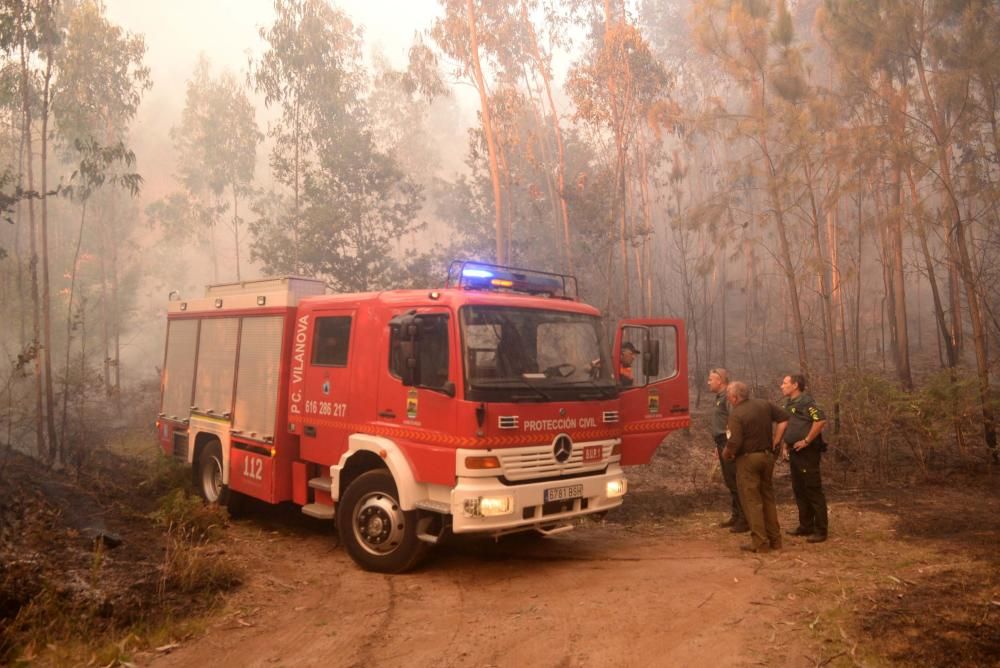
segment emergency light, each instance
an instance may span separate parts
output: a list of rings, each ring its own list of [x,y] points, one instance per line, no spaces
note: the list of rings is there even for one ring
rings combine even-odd
[[[575,299],[577,294],[577,282],[574,276],[468,261],[454,261],[449,268],[447,286],[475,290],[508,291],[568,299]]]

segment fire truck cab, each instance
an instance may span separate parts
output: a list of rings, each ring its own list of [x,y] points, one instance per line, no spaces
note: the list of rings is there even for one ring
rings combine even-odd
[[[684,325],[677,319],[634,319],[617,324],[611,346],[598,310],[577,300],[574,277],[470,262],[455,262],[443,289],[330,295],[320,280],[290,277],[209,286],[203,299],[169,301],[158,435],[163,451],[191,465],[195,486],[209,502],[225,503],[234,513],[248,496],[270,503],[293,501],[309,516],[335,521],[344,548],[363,569],[399,573],[415,566],[426,550],[450,532],[501,534],[529,529],[550,535],[570,529],[575,518],[619,507],[628,487],[622,466],[647,463],[667,433],[689,425]]]

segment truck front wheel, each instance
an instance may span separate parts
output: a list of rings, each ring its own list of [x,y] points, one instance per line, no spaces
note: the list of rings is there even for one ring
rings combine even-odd
[[[416,511],[404,511],[399,504],[397,488],[391,474],[386,470],[373,470],[359,476],[347,487],[338,504],[337,523],[340,539],[351,558],[365,570],[386,573],[400,573],[414,568],[427,551],[427,544],[416,537]]]

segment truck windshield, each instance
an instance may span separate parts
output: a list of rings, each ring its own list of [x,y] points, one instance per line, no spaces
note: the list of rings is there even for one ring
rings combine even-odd
[[[591,315],[550,310],[487,306],[465,306],[460,310],[467,399],[481,401],[533,401],[602,399],[618,396],[612,375],[610,355],[599,318]]]

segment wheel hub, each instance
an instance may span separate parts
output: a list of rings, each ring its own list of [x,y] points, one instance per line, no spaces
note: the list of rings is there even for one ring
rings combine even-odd
[[[355,507],[354,520],[354,531],[360,545],[368,552],[375,555],[385,555],[397,549],[403,536],[405,517],[396,500],[384,493],[376,492],[363,497]]]

